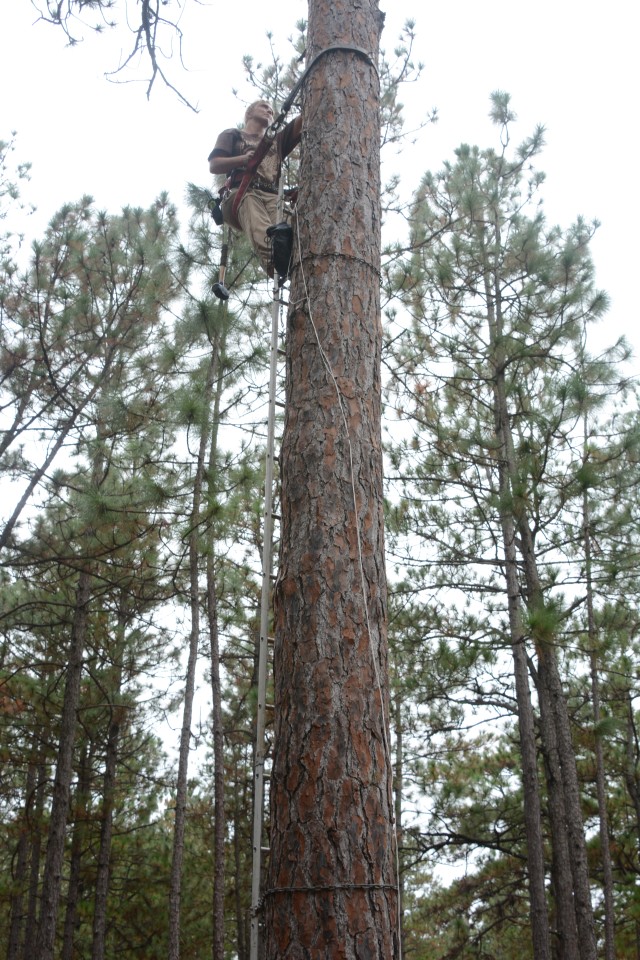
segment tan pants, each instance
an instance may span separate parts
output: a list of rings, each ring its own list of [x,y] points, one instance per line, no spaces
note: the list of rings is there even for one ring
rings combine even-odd
[[[232,191],[229,196],[222,204],[223,215],[226,222],[236,229],[241,229],[246,236],[266,272],[270,274],[271,249],[266,234],[268,228],[276,223],[277,215],[277,196],[265,191],[248,188],[237,211],[237,222],[232,218],[231,211],[237,190]]]

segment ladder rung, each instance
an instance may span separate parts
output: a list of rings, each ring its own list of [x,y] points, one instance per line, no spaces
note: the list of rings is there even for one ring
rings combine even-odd
[[[285,408],[285,403],[281,401],[276,400],[275,403],[276,406],[281,408]]]
[[[261,852],[266,854],[270,853],[270,847],[266,846],[262,846],[264,847],[261,847]]]

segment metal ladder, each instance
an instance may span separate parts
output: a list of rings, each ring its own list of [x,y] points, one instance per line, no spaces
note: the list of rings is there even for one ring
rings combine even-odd
[[[267,438],[265,469],[265,489],[263,521],[262,579],[258,666],[256,733],[254,760],[253,793],[254,799],[252,845],[252,884],[250,930],[250,960],[259,960],[259,911],[261,896],[262,842],[265,788],[265,747],[267,674],[269,654],[269,620],[271,604],[271,597],[273,538],[273,520],[274,453],[275,435],[279,321],[282,299],[278,281],[274,278],[270,351]],[[283,190],[281,177],[278,201],[278,215],[281,220],[283,213]]]

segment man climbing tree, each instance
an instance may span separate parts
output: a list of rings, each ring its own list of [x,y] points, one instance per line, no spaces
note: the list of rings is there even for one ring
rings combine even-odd
[[[278,186],[282,161],[299,144],[302,118],[298,117],[291,121],[271,139],[267,135],[269,125],[273,122],[273,109],[267,101],[259,100],[250,104],[245,113],[245,124],[242,129],[232,128],[224,130],[218,137],[214,148],[208,157],[210,173],[228,175],[221,193],[221,212],[225,223],[237,230],[245,233],[262,265],[269,275],[273,277],[273,270],[269,232],[276,223]]]
[[[317,59],[303,88],[303,138],[287,336],[287,398],[282,455],[282,519],[280,564],[275,601],[275,744],[271,799],[271,855],[263,902],[267,960],[291,958],[399,958],[397,885],[388,725],[386,606],[382,514],[382,465],[380,431],[380,219],[378,42],[383,19],[375,0],[309,0],[308,64]]]

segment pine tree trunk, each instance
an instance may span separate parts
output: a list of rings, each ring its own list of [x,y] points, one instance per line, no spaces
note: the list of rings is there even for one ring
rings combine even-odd
[[[82,892],[81,866],[85,842],[87,809],[90,795],[90,775],[91,761],[89,744],[85,741],[81,754],[78,771],[78,781],[74,799],[74,815],[69,864],[69,875],[65,908],[65,914],[61,960],[74,960],[74,940],[77,923],[78,905]]]
[[[38,764],[35,792],[34,810],[30,821],[35,824],[29,857],[30,862],[29,871],[29,887],[27,913],[22,960],[33,960],[35,953],[35,944],[38,922],[39,885],[42,842],[42,830],[45,795],[45,788],[47,781],[47,767],[43,761]]]
[[[606,798],[605,767],[601,735],[598,729],[601,718],[599,677],[597,653],[597,636],[595,620],[593,594],[591,532],[590,510],[588,494],[585,489],[583,497],[583,533],[585,557],[589,649],[593,719],[595,731],[596,786],[599,816],[599,830],[601,850],[603,881],[604,921],[605,943],[605,960],[615,960],[616,953],[615,942],[613,877]],[[585,420],[585,447],[587,434],[587,425]]]
[[[522,771],[525,829],[527,841],[527,859],[529,886],[531,931],[534,960],[550,960],[551,956],[548,909],[546,896],[544,855],[540,795],[538,777],[534,718],[529,686],[524,634],[522,622],[513,519],[502,509],[501,523],[505,556],[505,573],[507,586],[509,619],[512,644]],[[504,462],[500,466],[500,484],[503,503],[507,492]]]
[[[92,939],[92,960],[104,960],[106,949],[107,905],[110,877],[110,868],[113,822],[113,811],[116,789],[116,778],[122,709],[118,706],[122,685],[122,660],[124,653],[124,618],[121,614],[118,629],[119,645],[115,652],[116,664],[113,688],[111,693],[110,716],[107,737],[101,816],[100,839],[96,877]]]
[[[627,725],[626,748],[625,779],[626,788],[633,805],[638,841],[638,850],[640,854],[640,777],[638,771],[638,766],[640,755],[639,740],[635,722],[634,704],[631,689],[627,689],[626,694]]]
[[[91,587],[91,574],[85,570],[80,573],[76,595],[76,602],[68,656],[58,755],[54,782],[48,840],[43,879],[40,915],[35,952],[35,960],[53,960],[55,943],[56,926],[61,889],[65,839],[73,765],[73,755],[81,681]]]
[[[20,944],[24,930],[25,917],[24,912],[24,897],[27,881],[28,858],[29,852],[29,808],[36,784],[36,765],[31,761],[28,767],[25,785],[25,797],[24,812],[18,825],[19,833],[17,848],[15,858],[15,873],[13,879],[13,889],[11,898],[9,934],[6,960],[18,960]]]
[[[280,567],[276,588],[275,685],[275,740],[271,795],[271,853],[265,894],[266,960],[390,959],[399,957],[392,777],[389,751],[385,581],[382,512],[382,464],[380,430],[380,312],[379,87],[376,68],[359,54],[346,50],[322,56],[305,84],[298,227],[301,256],[295,253],[287,337],[287,399],[282,450],[282,509]],[[375,0],[311,0],[309,5],[308,60],[335,44],[353,45],[368,52],[376,64],[381,18]]]
[[[574,902],[579,943],[579,953],[581,960],[596,960],[597,952],[588,870],[588,865],[576,764],[567,705],[559,674],[555,652],[549,644],[539,642],[538,649],[540,685],[545,687],[549,697],[557,742],[565,804],[567,837],[573,881]]]
[[[581,960],[596,960],[597,951],[580,792],[568,707],[562,686],[554,645],[546,637],[534,636],[538,657],[538,689],[542,713],[544,701],[546,705],[546,721],[541,728],[543,737],[553,737],[554,742],[549,753],[557,755],[564,805],[564,819],[573,887],[573,899],[578,939],[578,953]],[[518,525],[529,603],[534,611],[543,605],[543,596],[538,574],[531,531],[525,517],[520,515]],[[514,454],[511,448],[509,454],[513,472]]]
[[[552,851],[552,887],[554,904],[556,948],[555,954],[563,960],[580,960],[573,890],[573,882],[566,822],[566,812],[555,725],[546,686],[540,682],[539,671],[534,672],[540,712],[541,748],[544,760],[547,789],[547,805]]]
[[[236,936],[236,953],[239,960],[247,960],[248,956],[247,944],[248,940],[246,909],[243,908],[242,895],[242,887],[240,882],[235,882],[234,887],[234,897]],[[249,841],[244,839],[240,814],[240,802],[241,798],[238,794],[238,789],[236,785],[236,800],[233,806],[233,844],[235,875],[237,879],[243,876],[243,859],[241,847],[246,849],[250,847]],[[241,775],[236,755],[234,766],[234,783],[239,785]]]
[[[394,709],[395,743],[395,767],[394,790],[395,826],[398,857],[399,929],[400,933],[401,951],[400,960],[404,960],[404,885],[403,870],[400,860],[400,853],[403,841],[402,822],[403,776],[404,752],[402,705],[401,695],[397,693],[395,698]]]
[[[109,725],[104,778],[99,852],[97,869],[93,925],[92,960],[104,960],[106,945],[107,913],[107,902],[110,874],[110,861],[113,824],[113,811],[120,728],[117,716],[113,716]]]

